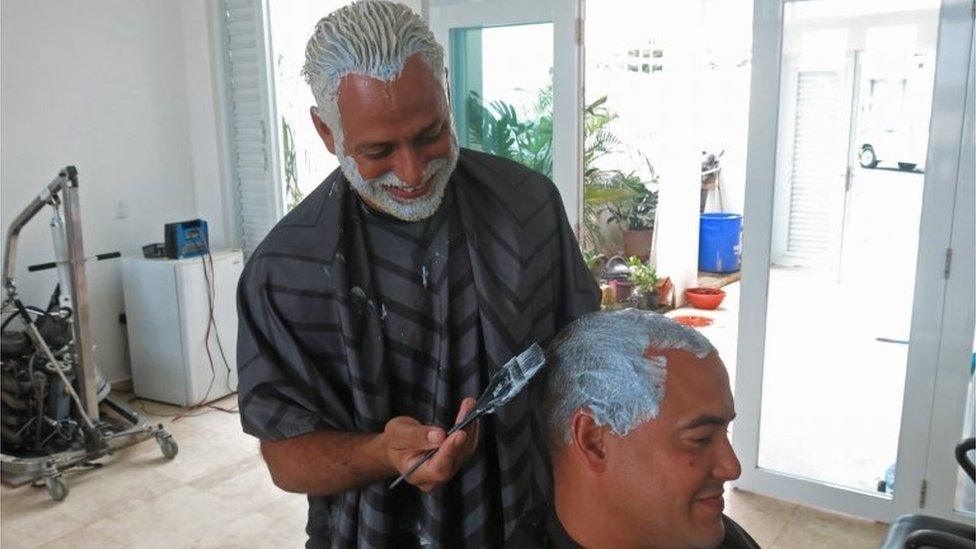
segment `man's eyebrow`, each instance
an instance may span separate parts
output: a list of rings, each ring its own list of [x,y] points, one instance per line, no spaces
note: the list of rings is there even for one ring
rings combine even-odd
[[[691,420],[680,428],[684,430],[692,429],[707,425],[712,426],[724,426],[731,422],[735,417],[734,412],[731,417],[727,417],[716,415],[707,414],[698,416]]]
[[[444,122],[443,120],[436,120],[418,132],[416,135],[423,136],[431,132],[436,129],[442,129]]]
[[[380,147],[387,147],[394,145],[390,142],[378,141],[376,142],[364,142],[356,145],[355,149],[357,153],[361,153],[368,149]],[[434,130],[443,128],[445,121],[441,120],[437,120],[422,129],[415,135],[422,136]]]
[[[356,145],[355,149],[357,153],[361,153],[368,149],[371,149],[379,147],[386,147],[392,144],[388,142],[364,142]]]

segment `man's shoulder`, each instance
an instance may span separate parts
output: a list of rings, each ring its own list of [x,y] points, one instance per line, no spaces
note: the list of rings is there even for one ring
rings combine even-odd
[[[542,549],[548,547],[548,543],[546,531],[547,507],[541,507],[529,511],[522,515],[518,521],[513,531],[504,544],[503,549]]]
[[[742,527],[728,516],[723,514],[722,519],[725,529],[725,536],[719,549],[758,549],[759,545]]]
[[[338,246],[338,224],[341,220],[342,195],[346,192],[347,186],[340,170],[337,169],[297,205],[272,227],[253,252],[248,262],[249,268],[260,263],[263,270],[282,264],[277,261],[265,261],[272,258],[293,259],[314,263],[330,263]]]
[[[520,163],[510,159],[469,149],[461,148],[457,170],[461,176],[478,184],[502,199],[521,200],[529,199],[534,203],[552,200],[558,196],[558,192],[550,178]]]

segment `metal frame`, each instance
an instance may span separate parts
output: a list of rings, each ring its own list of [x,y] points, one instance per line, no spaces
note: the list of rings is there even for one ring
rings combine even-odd
[[[455,4],[432,4],[427,6],[428,23],[438,42],[445,47],[447,67],[451,66],[450,30],[454,28],[488,27],[542,23],[553,23],[553,180],[560,192],[569,222],[577,232],[582,219],[583,192],[582,177],[583,126],[583,0],[550,0],[527,2],[512,0],[479,0],[473,3]]]
[[[77,394],[62,372],[58,371],[87,428],[85,447],[37,457],[18,457],[4,454],[0,455],[0,470],[5,481],[18,482],[43,480],[54,499],[61,500],[68,494],[68,487],[60,476],[65,469],[89,464],[94,460],[150,438],[155,438],[167,458],[175,457],[178,447],[170,434],[160,425],[153,426],[149,421],[126,405],[107,396],[99,403],[95,367],[92,354],[88,293],[82,232],[77,169],[68,165],[18,215],[8,229],[3,268],[3,279],[6,296],[3,303],[4,311],[17,310],[25,320],[26,330],[36,348],[48,356],[52,364],[57,361],[18,298],[15,279],[17,246],[20,232],[24,226],[47,206],[64,208],[67,257],[58,257],[56,262],[68,264],[72,300],[72,350],[75,372],[81,395]],[[122,430],[113,431],[105,430],[100,419],[100,407],[119,423],[111,427],[125,426]]]
[[[940,352],[954,311],[966,304],[949,302],[945,277],[945,253],[952,243],[957,174],[961,159],[962,120],[971,55],[973,27],[972,0],[944,0],[941,9],[933,101],[911,331],[898,458],[898,487],[893,500],[759,468],[758,461],[770,260],[780,101],[769,101],[780,96],[784,3],[791,0],[756,0],[754,14],[752,91],[751,95],[746,195],[744,241],[750,243],[744,250],[741,307],[735,395],[738,414],[732,441],[743,466],[742,476],[736,483],[736,487],[885,522],[905,513],[926,512],[919,501],[927,468],[931,431],[950,428],[956,437],[962,430],[961,418],[940,417],[951,424],[934,424],[935,414],[944,404],[936,400],[936,378],[951,366]],[[973,278],[960,283],[971,289]],[[972,318],[967,319],[968,327],[972,338]]]

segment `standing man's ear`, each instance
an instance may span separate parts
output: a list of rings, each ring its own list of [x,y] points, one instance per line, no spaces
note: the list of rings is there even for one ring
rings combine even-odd
[[[310,113],[314,127],[330,153],[335,154],[335,148],[334,135],[326,123],[319,117],[317,107],[313,106],[310,109]]]
[[[588,409],[580,409],[573,414],[571,423],[572,443],[572,450],[577,456],[587,469],[595,473],[602,473],[607,469],[608,453],[609,449],[605,439],[610,435],[609,426],[599,426]]]

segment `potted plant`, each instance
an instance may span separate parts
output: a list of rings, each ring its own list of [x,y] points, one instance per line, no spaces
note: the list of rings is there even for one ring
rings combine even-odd
[[[645,308],[654,309],[658,307],[659,303],[657,287],[659,281],[655,269],[636,256],[631,256],[628,260],[628,264],[631,274],[631,279],[644,300]]]
[[[626,175],[621,175],[620,184],[630,192],[630,196],[624,199],[606,206],[609,213],[608,221],[617,223],[623,231],[624,253],[628,256],[636,256],[645,261],[649,256],[658,197],[658,190],[652,190],[634,172]],[[656,183],[656,177],[650,183]]]
[[[596,251],[588,250],[583,250],[583,258],[594,280],[599,283],[602,277],[607,261],[606,256]]]

